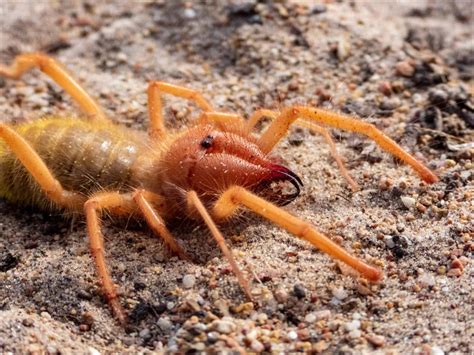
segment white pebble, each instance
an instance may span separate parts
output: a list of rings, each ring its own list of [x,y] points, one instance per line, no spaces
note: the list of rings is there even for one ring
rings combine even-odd
[[[189,289],[193,287],[195,283],[196,280],[194,275],[188,274],[189,275],[185,275],[182,280],[183,287],[186,289]]]
[[[90,346],[88,347],[89,353],[91,355],[101,355],[101,353],[96,349]]]
[[[163,331],[168,331],[171,329],[172,325],[171,321],[167,318],[162,317],[162,318],[159,319],[157,323],[158,327]]]
[[[222,320],[216,320],[215,322],[214,320],[212,327],[217,331],[222,334],[228,334],[234,331],[235,331],[236,327],[235,324],[230,321]]]
[[[361,337],[361,331],[357,329],[358,330],[354,330],[349,333],[349,337],[355,339]]]
[[[337,287],[339,288],[334,288],[332,291],[333,296],[337,298],[338,300],[342,300],[346,298],[348,295],[346,291],[345,291],[343,287]]]
[[[360,320],[362,316],[361,315],[360,313],[357,312],[353,313],[352,318],[352,319],[356,320]]]
[[[421,286],[429,287],[433,287],[435,284],[435,280],[434,276],[428,273],[424,273],[420,275],[417,280],[418,282]]]
[[[353,320],[353,321],[346,323],[345,326],[346,330],[350,332],[350,331],[357,330],[360,328],[361,322],[358,320]]]
[[[189,8],[186,8],[184,11],[184,17],[189,18],[187,19],[192,19],[196,17],[196,13],[193,9]]]
[[[384,241],[387,247],[390,249],[394,248],[395,244],[393,240],[393,238],[394,237],[386,235],[388,236],[384,236]]]
[[[264,351],[265,349],[264,345],[260,342],[257,340],[253,340],[250,345],[251,349],[257,353],[260,353]]]
[[[400,197],[402,202],[407,209],[414,207],[416,200],[413,198],[409,196],[402,196]]]
[[[297,339],[298,337],[297,333],[294,331],[290,331],[288,334],[288,338],[293,341]]]
[[[320,311],[314,313],[314,314],[317,320],[325,320],[329,319],[331,315],[331,311],[329,310],[322,310]]]
[[[308,313],[305,317],[305,322],[309,323],[310,324],[315,322],[316,320],[317,319],[315,314],[313,313]]]
[[[443,355],[445,354],[443,350],[437,346],[432,346],[431,348],[430,355]]]

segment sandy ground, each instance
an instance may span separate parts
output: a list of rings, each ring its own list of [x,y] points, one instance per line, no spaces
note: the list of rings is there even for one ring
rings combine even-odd
[[[84,220],[72,223],[35,210],[24,210],[0,200],[0,352],[33,353],[183,352],[216,351],[308,351],[328,353],[420,353],[424,354],[473,353],[473,185],[473,5],[472,1],[329,2],[325,4],[307,1],[258,2],[250,1],[204,1],[199,4],[176,1],[103,3],[90,1],[30,2],[3,0],[0,4],[0,61],[9,62],[20,52],[42,50],[60,59],[117,122],[139,129],[147,128],[146,81],[156,78],[198,89],[220,110],[247,115],[261,107],[277,109],[292,103],[315,105],[354,114],[380,128],[436,171],[441,182],[429,186],[366,138],[334,130],[334,135],[352,176],[361,184],[361,191],[352,194],[337,169],[322,138],[295,128],[276,150],[302,178],[305,186],[301,197],[285,209],[309,221],[362,258],[383,268],[386,276],[380,284],[369,285],[322,254],[273,225],[248,213],[223,230],[241,266],[253,272],[254,304],[247,304],[233,274],[204,227],[170,226],[184,247],[197,258],[194,263],[171,258],[163,246],[144,226],[105,223],[107,255],[124,304],[130,315],[130,326],[125,330],[115,322],[99,291],[86,240]],[[17,82],[0,79],[0,120],[15,123],[51,114],[77,114],[76,107],[57,86],[36,71]],[[183,101],[168,99],[168,127],[179,128],[192,119],[192,107]]]

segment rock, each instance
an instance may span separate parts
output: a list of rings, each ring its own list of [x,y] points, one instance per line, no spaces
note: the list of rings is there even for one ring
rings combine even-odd
[[[186,289],[189,289],[193,287],[195,283],[196,280],[194,275],[188,274],[189,275],[185,275],[182,280],[183,287]]]
[[[409,196],[401,196],[400,198],[402,202],[407,209],[410,209],[415,206],[416,202],[417,201],[413,198]]]
[[[301,299],[305,297],[306,295],[306,291],[303,285],[299,284],[295,284],[293,288],[293,292],[298,299]]]
[[[401,76],[407,77],[411,77],[414,75],[415,71],[415,67],[412,65],[407,61],[400,61],[402,62],[398,62],[395,66],[396,73]]]
[[[171,321],[167,318],[166,317],[162,317],[158,320],[157,324],[160,329],[164,332],[166,332],[170,331],[173,325]]]
[[[341,300],[345,299],[348,295],[346,291],[345,291],[343,287],[333,288],[332,293],[333,295],[336,299]]]
[[[376,347],[383,347],[385,344],[385,339],[383,336],[379,335],[370,335],[372,336],[368,336],[367,339],[370,343]]]
[[[233,322],[226,320],[216,320],[211,324],[211,328],[222,334],[229,334],[235,331],[236,327],[236,326]]]
[[[264,351],[265,349],[264,345],[259,341],[257,340],[253,340],[250,345],[250,348],[257,353],[260,353]]]

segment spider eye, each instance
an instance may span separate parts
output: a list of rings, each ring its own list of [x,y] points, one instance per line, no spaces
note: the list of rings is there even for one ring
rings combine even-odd
[[[214,139],[215,138],[210,135],[209,135],[203,139],[200,144],[202,146],[200,147],[206,148],[206,149],[211,147]]]

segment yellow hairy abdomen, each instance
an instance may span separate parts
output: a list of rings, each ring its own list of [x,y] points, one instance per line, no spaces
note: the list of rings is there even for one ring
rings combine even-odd
[[[137,159],[144,151],[147,138],[141,133],[106,122],[94,122],[70,118],[47,117],[30,123],[21,124],[13,127],[36,151],[65,189],[88,195],[100,190],[109,189],[124,191],[137,184],[134,180],[133,167]],[[4,142],[0,141],[0,196],[13,202],[41,207],[54,207],[45,197],[37,184],[20,162],[10,151]]]

